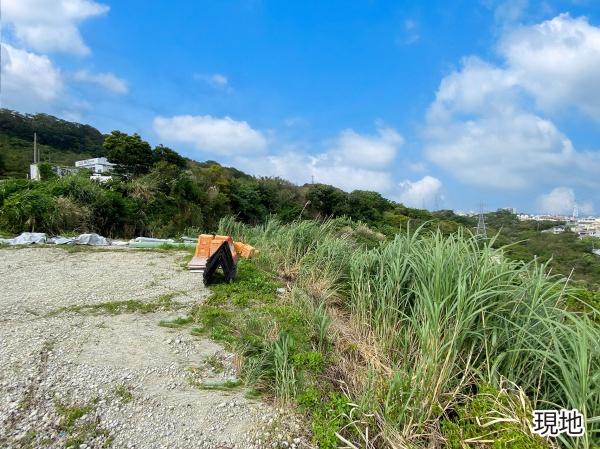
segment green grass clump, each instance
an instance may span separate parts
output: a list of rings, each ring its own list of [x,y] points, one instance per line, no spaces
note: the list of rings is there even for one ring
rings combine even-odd
[[[98,418],[94,416],[89,418],[82,422],[80,419],[87,415],[93,414],[96,408],[97,398],[90,402],[83,404],[66,404],[56,400],[55,407],[57,413],[60,417],[59,428],[66,436],[64,444],[66,448],[77,448],[82,444],[96,439],[99,448],[108,448],[112,443],[112,438],[106,429],[101,428],[100,423]]]
[[[219,358],[217,354],[213,354],[209,356],[203,361],[214,371],[217,372],[223,372],[224,370],[224,365],[223,361]]]
[[[473,445],[479,445],[491,449],[544,449],[549,446],[544,439],[530,431],[529,426],[532,414],[528,402],[519,398],[517,394],[505,390],[501,391],[489,386],[482,386],[477,395],[469,399],[466,404],[458,406],[454,411],[454,419],[444,419],[441,423],[441,429],[449,449],[463,449],[466,441]]]
[[[168,293],[157,298],[150,302],[145,302],[138,300],[112,301],[102,303],[87,305],[76,305],[64,307],[51,312],[46,316],[54,316],[67,312],[93,315],[104,314],[115,315],[123,313],[153,313],[162,310],[169,310],[175,306],[173,299],[178,293]]]
[[[190,317],[179,317],[172,320],[162,320],[159,322],[159,326],[171,328],[178,328],[183,327],[193,322],[193,319]]]
[[[293,364],[295,367],[302,368],[314,373],[321,373],[325,366],[325,361],[323,353],[318,351],[314,351],[302,352],[298,352],[293,355]]]
[[[338,392],[330,392],[325,394],[316,387],[310,387],[297,396],[297,401],[300,407],[307,412],[311,416],[312,422],[311,428],[313,436],[313,441],[318,444],[319,449],[337,449],[340,445],[340,441],[336,434],[341,428],[347,424],[351,409],[347,398],[342,394]]]
[[[390,381],[388,391],[406,400],[422,404],[420,408],[383,406],[382,411],[389,424],[406,432],[423,432],[425,423],[436,421],[439,409],[451,408],[461,392],[467,393],[474,378],[495,386],[504,377],[534,395],[537,407],[542,408],[549,403],[580,410],[590,419],[588,431],[594,428],[592,417],[600,415],[600,386],[592,373],[597,371],[600,361],[596,343],[600,337],[599,329],[586,317],[563,309],[567,292],[564,279],[547,275],[545,266],[510,261],[488,243],[484,244],[460,232],[447,238],[438,233],[429,236],[403,235],[386,245],[352,259],[350,309],[355,318],[376,335],[395,369],[397,379],[413,379],[411,383]]]
[[[132,401],[133,399],[133,395],[131,391],[131,388],[126,386],[126,385],[121,384],[119,385],[118,385],[113,388],[113,392],[117,398],[118,397],[123,403],[128,403]]]
[[[60,426],[61,430],[67,430],[71,429],[75,425],[76,421],[85,415],[93,411],[95,407],[91,404],[76,405],[70,405],[59,402],[56,402],[55,405],[57,413],[61,417]]]

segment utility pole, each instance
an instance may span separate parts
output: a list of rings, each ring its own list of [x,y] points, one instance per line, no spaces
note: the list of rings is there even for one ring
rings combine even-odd
[[[476,233],[476,237],[482,239],[487,239],[487,236],[485,220],[484,214],[483,203],[480,203],[480,210],[477,228]]]
[[[33,162],[30,166],[30,170],[29,179],[34,180],[40,180],[39,166],[38,165],[40,161],[39,153],[37,145],[37,133],[34,132]]]

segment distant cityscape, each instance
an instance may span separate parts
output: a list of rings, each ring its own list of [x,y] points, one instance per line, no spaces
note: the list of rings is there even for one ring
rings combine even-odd
[[[558,224],[550,229],[546,229],[540,232],[558,234],[565,232],[568,228],[572,232],[578,234],[581,238],[586,237],[600,237],[600,217],[594,216],[579,217],[575,206],[574,211],[571,215],[555,214],[537,214],[519,213],[513,208],[501,208],[497,211],[505,211],[515,214],[520,221],[538,221],[555,222]],[[470,211],[471,212],[456,211],[456,215],[469,216],[476,216],[480,212]]]
[[[581,238],[586,237],[600,237],[600,217],[591,216],[583,217],[579,217],[574,214],[570,216],[556,215],[549,215],[517,214],[518,219],[522,221],[553,221],[563,223],[541,232],[557,234],[564,232],[567,228],[572,232],[578,234]]]

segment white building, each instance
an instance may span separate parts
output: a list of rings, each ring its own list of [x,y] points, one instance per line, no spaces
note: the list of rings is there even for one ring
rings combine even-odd
[[[108,161],[106,157],[102,157],[98,158],[94,158],[85,160],[75,161],[75,167],[81,169],[89,169],[95,174],[102,174],[107,173],[113,169],[114,165]]]

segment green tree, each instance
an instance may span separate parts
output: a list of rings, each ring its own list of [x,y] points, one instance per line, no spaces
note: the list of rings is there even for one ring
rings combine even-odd
[[[349,215],[354,219],[373,224],[381,221],[383,217],[383,213],[392,208],[392,203],[388,200],[382,197],[379,193],[370,191],[355,190],[348,195],[348,203]]]
[[[167,147],[162,145],[158,145],[153,151],[155,163],[162,162],[166,162],[170,164],[174,165],[184,170],[187,166],[187,162],[185,158],[180,155],[175,151]]]
[[[124,177],[136,177],[148,173],[154,162],[154,155],[149,144],[145,141],[137,134],[130,135],[118,131],[114,131],[104,139],[103,146],[107,153],[108,160],[116,165],[115,172]]]
[[[268,214],[266,209],[261,200],[260,192],[256,183],[251,181],[246,181],[234,179],[230,182],[229,189],[229,198],[232,210],[237,214],[240,220],[253,224],[259,223],[265,219]]]
[[[323,184],[316,184],[310,186],[306,196],[310,203],[311,210],[321,217],[327,217],[344,215],[348,213],[347,202],[348,194],[341,190],[332,186]]]
[[[44,181],[57,178],[58,176],[52,169],[52,167],[50,163],[45,162],[40,164],[39,163],[38,168],[41,180]]]

